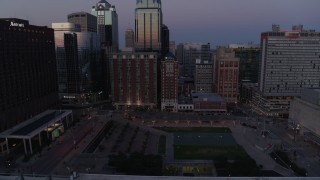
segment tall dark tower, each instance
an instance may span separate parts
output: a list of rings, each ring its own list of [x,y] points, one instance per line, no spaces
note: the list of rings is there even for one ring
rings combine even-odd
[[[28,21],[14,18],[10,18],[6,19],[0,19],[0,132],[9,128],[58,104],[58,94],[57,73],[55,52],[54,33],[53,29],[45,27],[30,25]]]
[[[162,48],[161,46],[162,51],[161,49],[162,53],[162,56],[166,55],[169,51],[170,41],[170,35],[169,30],[167,26],[163,24],[161,30],[162,35],[161,42]],[[172,53],[174,53],[173,51]]]
[[[161,50],[161,35],[162,17],[161,0],[137,0],[135,14],[135,50],[137,51],[160,52]]]

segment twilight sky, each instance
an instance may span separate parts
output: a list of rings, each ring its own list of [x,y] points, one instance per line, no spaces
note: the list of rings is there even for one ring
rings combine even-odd
[[[273,23],[280,24],[282,30],[290,30],[293,24],[303,24],[305,29],[315,29],[320,32],[320,0],[162,0],[163,22],[170,28],[170,39],[178,42],[210,42],[213,48],[217,45],[227,45],[230,43],[243,43],[250,42],[259,43],[259,37],[261,32],[270,30]],[[29,20],[31,24],[40,25],[46,25],[50,27],[52,22],[67,22],[67,14],[79,11],[90,12],[92,6],[96,4],[99,0],[0,0],[0,18],[11,17],[15,17]],[[126,28],[130,27],[134,28],[134,18],[135,0],[106,0],[111,4],[116,6],[117,11],[119,18],[119,37],[121,48],[124,44],[124,32]]]

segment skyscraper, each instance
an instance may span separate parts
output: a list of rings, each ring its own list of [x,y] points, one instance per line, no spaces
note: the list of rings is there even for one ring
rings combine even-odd
[[[53,23],[52,26],[55,31],[55,40],[57,64],[58,77],[59,91],[60,98],[64,104],[80,104],[85,103],[84,93],[87,93],[93,90],[92,88],[91,67],[91,62],[96,61],[99,45],[96,32],[80,32],[80,26],[72,23]]]
[[[260,93],[254,101],[254,107],[257,112],[269,116],[278,116],[287,117],[290,103],[294,96],[300,96],[302,90],[306,88],[320,88],[320,32],[315,32],[315,30],[304,30],[302,25],[294,26],[292,31],[280,31],[280,26],[275,29],[273,24],[273,31],[269,32],[263,32],[261,35],[261,49],[262,53],[259,71],[259,89]]]
[[[161,37],[162,17],[161,0],[137,0],[135,14],[135,50],[138,51],[160,52],[161,50]]]
[[[11,18],[6,19],[0,19],[0,132],[13,126],[58,104],[58,91],[57,78],[56,61],[54,47],[54,34],[52,28],[43,27],[32,25],[26,20]]]
[[[219,94],[225,98],[226,102],[230,105],[235,105],[237,102],[238,87],[239,65],[239,58],[236,58],[235,55],[234,51],[231,49],[222,47],[218,47],[216,56],[215,61],[215,88],[218,94]]]
[[[162,48],[161,46],[162,52],[162,54],[163,56],[167,54],[170,50],[170,35],[169,28],[165,25],[163,23],[161,30],[161,42]],[[175,52],[170,52],[173,53]]]
[[[320,32],[316,32],[313,30],[307,31],[302,29],[302,24],[299,28],[295,28],[295,31],[269,32],[265,32],[261,34],[262,59],[260,64],[259,83],[259,89],[265,96],[295,96],[300,95],[302,88],[320,88],[320,82]]]
[[[162,60],[161,65],[161,110],[164,111],[170,111],[177,112],[178,110],[178,78],[179,74],[178,69],[178,63],[176,57],[170,52],[166,54]]]
[[[91,14],[97,17],[97,31],[100,37],[101,46],[104,47],[112,47],[113,51],[117,51],[119,47],[118,32],[118,16],[116,11],[115,6],[113,6],[105,0],[102,0],[95,5],[97,6],[93,6],[92,9]]]
[[[71,14],[70,14],[66,17],[68,17],[68,22],[80,25],[81,32],[97,32],[97,17],[88,13],[84,12],[76,12]]]
[[[134,31],[130,28],[126,30],[125,33],[125,47],[128,48],[134,48]]]

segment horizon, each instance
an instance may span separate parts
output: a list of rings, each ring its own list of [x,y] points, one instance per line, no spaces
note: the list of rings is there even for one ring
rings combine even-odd
[[[194,42],[209,43],[214,47],[220,45],[226,46],[232,43],[245,43],[252,42],[257,45],[260,40],[260,33],[271,30],[272,24],[279,24],[283,30],[290,29],[292,25],[303,24],[305,29],[320,29],[320,24],[318,18],[320,13],[316,7],[320,7],[320,1],[316,0],[308,0],[308,2],[296,0],[285,0],[281,1],[275,0],[264,1],[244,0],[239,4],[234,0],[204,0],[193,2],[182,0],[178,0],[172,1],[162,0],[163,23],[167,25],[170,31],[170,40],[176,42],[176,44],[187,42]],[[38,2],[34,0],[25,1],[21,0],[9,1],[11,0],[3,0],[0,10],[0,18],[19,18],[28,20],[31,24],[51,27],[51,23],[60,22],[67,22],[67,15],[75,12],[82,11],[90,13],[92,6],[96,4],[99,0],[88,0],[90,1],[81,0],[68,6],[68,1],[60,0],[53,1],[45,0]],[[124,46],[124,33],[127,28],[134,28],[134,19],[135,1],[130,1],[108,0],[108,2],[116,7],[119,20],[119,44],[122,49]],[[55,11],[46,11],[48,6]],[[175,11],[175,7],[179,7],[179,12]],[[183,7],[179,6],[183,3]]]

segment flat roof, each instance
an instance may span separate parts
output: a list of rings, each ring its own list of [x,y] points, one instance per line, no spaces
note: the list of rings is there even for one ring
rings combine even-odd
[[[224,98],[219,95],[215,93],[192,93],[193,102],[223,102],[225,101]]]
[[[72,112],[71,110],[46,110],[48,111],[43,112],[32,118],[28,119],[28,120],[21,123],[12,128],[0,133],[0,138],[18,138],[16,139],[25,138],[29,138],[34,136],[61,119],[73,113]]]
[[[317,136],[310,132],[304,132],[304,134],[306,137],[319,145],[320,145],[320,137]]]

